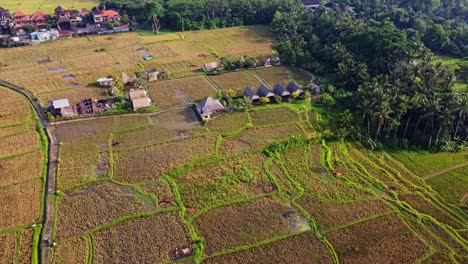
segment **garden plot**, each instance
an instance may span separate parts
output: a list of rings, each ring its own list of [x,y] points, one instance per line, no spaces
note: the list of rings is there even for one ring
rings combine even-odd
[[[220,151],[225,155],[230,155],[248,152],[263,151],[267,147],[280,140],[286,139],[294,135],[298,135],[302,133],[298,126],[294,125],[286,125],[282,126],[270,127],[262,128],[258,128],[248,129],[243,131],[234,137],[225,139],[222,144]]]
[[[291,75],[289,71],[286,67],[272,67],[268,68],[265,68],[257,70],[254,71],[272,87],[278,83],[286,87],[291,80]]]
[[[213,96],[216,94],[215,89],[207,80],[200,76],[198,77],[184,78],[180,79],[151,83],[149,86],[149,97],[160,107],[165,107],[184,104],[189,104],[203,99],[208,96]]]
[[[341,263],[410,263],[415,261],[429,252],[429,248],[395,215],[391,215],[361,223],[329,233],[327,237],[337,253]]]
[[[209,77],[220,89],[224,91],[233,90],[239,95],[243,95],[243,93],[246,87],[251,87],[255,92],[261,84],[260,80],[255,76],[244,71],[237,71],[239,72],[226,73],[218,75],[214,75]]]
[[[172,170],[183,166],[195,160],[204,158],[208,156],[214,155],[215,142],[216,140],[213,136],[200,137],[190,138],[178,141],[141,149],[120,151],[116,155],[116,159],[117,163],[116,174],[117,179],[125,182],[136,183],[147,180],[155,179]]]
[[[382,201],[374,199],[355,201],[321,201],[309,195],[304,195],[298,202],[312,217],[320,228],[326,232],[335,228],[363,220],[364,219],[386,214],[392,213],[393,209]]]
[[[195,220],[194,224],[197,228],[201,236],[205,238],[206,246],[205,252],[209,255],[221,251],[255,243],[268,239],[291,233],[308,231],[310,228],[310,222],[294,208],[279,203],[273,198],[266,198],[243,204],[233,205],[219,208],[204,214]]]
[[[298,114],[292,111],[287,108],[282,107],[280,108],[267,109],[257,110],[251,111],[250,114],[252,118],[253,125],[257,127],[277,125],[294,123],[299,121],[299,118]]]
[[[192,243],[187,226],[183,222],[177,213],[168,213],[166,214],[156,215],[152,217],[132,220],[111,227],[92,235],[94,250],[93,261],[97,263],[111,263],[115,262],[122,263],[164,263],[174,259],[173,254],[176,248],[192,247]]]
[[[21,156],[12,158],[10,159],[0,160],[0,187],[4,187],[12,184],[24,182],[34,178],[38,178],[41,177],[44,155],[42,151],[35,151],[35,152]]]
[[[265,174],[263,173],[262,168],[265,159],[262,155],[243,156],[235,159],[231,159],[223,163],[192,170],[175,177],[177,182],[184,205],[193,213],[199,210],[208,208],[218,204],[228,203],[237,200],[252,198],[265,193],[266,188],[272,186]]]
[[[253,249],[241,251],[217,257],[210,258],[203,262],[209,264],[235,263],[254,264],[287,263],[333,263],[333,257],[331,253],[324,242],[319,239],[312,234],[308,232],[261,246]]]
[[[34,223],[39,220],[40,214],[40,205],[41,193],[43,184],[42,180],[35,180],[24,183],[15,185],[0,189],[0,212],[0,231],[13,228],[13,227],[26,225]]]
[[[64,196],[60,199],[58,205],[59,211],[57,221],[57,226],[56,235],[58,239],[68,238],[83,235],[85,232],[98,226],[109,222],[113,219],[138,213],[154,211],[155,207],[150,198],[137,193],[132,187],[110,183],[99,183],[85,186],[65,192]]]
[[[60,241],[55,249],[54,248],[53,263],[57,264],[64,263],[69,263],[84,264],[88,263],[88,249],[87,242],[84,238],[76,238],[68,240]]]

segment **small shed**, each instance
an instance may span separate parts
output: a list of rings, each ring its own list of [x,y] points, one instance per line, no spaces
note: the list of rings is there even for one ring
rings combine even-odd
[[[147,93],[146,90],[140,89],[130,89],[129,92],[129,96],[131,100],[137,99],[138,98],[147,97]]]
[[[260,58],[258,66],[263,67],[272,67],[271,58],[269,57],[263,57],[261,58]]]
[[[133,108],[135,110],[141,109],[144,108],[150,107],[152,106],[152,102],[151,99],[145,96],[145,97],[136,98],[132,100]]]
[[[216,113],[224,111],[225,109],[224,107],[219,100],[214,99],[211,97],[207,97],[206,99],[202,101],[195,104],[196,109],[202,120],[211,120],[212,118]]]
[[[296,93],[296,92],[300,94],[298,95],[302,95],[304,91],[295,83],[294,82],[290,82],[286,88],[290,94]]]
[[[144,74],[147,78],[149,83],[150,82],[157,81],[159,79],[160,73],[157,69],[154,68],[145,72],[144,73]]]
[[[315,96],[316,96],[320,94],[320,90],[321,90],[320,86],[316,85],[318,84],[310,83],[307,88],[308,88],[308,89],[314,97]]]
[[[101,87],[112,87],[114,84],[114,79],[112,78],[99,78],[97,81]]]
[[[270,101],[274,99],[274,93],[268,88],[264,85],[262,83],[259,88],[257,94],[260,98],[265,97],[270,99]]]
[[[212,62],[210,63],[205,64],[202,66],[202,70],[206,72],[211,72],[216,71],[221,69],[221,62]]]
[[[251,103],[255,104],[260,102],[260,97],[256,94],[255,93],[250,87],[247,87],[244,91],[243,96],[249,98],[250,102],[253,102]]]
[[[59,99],[61,100],[56,100],[52,102],[52,106],[54,111],[56,115],[58,115],[62,117],[71,117],[76,116],[76,114],[73,108],[70,104],[68,99]]]
[[[287,100],[289,98],[290,94],[290,92],[285,89],[281,84],[276,84],[273,89],[273,93],[278,96],[280,96],[283,100]]]
[[[131,77],[126,74],[127,73],[122,72],[120,76],[120,80],[123,85],[133,85],[135,83],[136,79],[136,77],[134,76]]]

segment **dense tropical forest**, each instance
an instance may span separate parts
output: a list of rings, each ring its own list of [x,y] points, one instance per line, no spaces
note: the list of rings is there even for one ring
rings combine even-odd
[[[340,6],[330,9],[324,8],[311,12],[298,5],[292,5],[276,13],[272,24],[277,38],[276,48],[284,59],[289,63],[303,67],[315,73],[319,78],[325,93],[322,97],[322,102],[329,105],[338,104],[346,109],[342,122],[338,122],[344,136],[356,137],[375,146],[377,141],[399,146],[417,145],[427,147],[441,147],[447,150],[452,150],[466,142],[468,135],[466,115],[468,104],[466,91],[454,90],[455,77],[453,72],[439,62],[433,62],[430,47],[434,51],[444,51],[447,47],[454,55],[463,56],[466,52],[466,30],[463,30],[463,19],[457,12],[467,9],[461,1],[454,8],[452,2],[447,4],[434,1],[342,1],[356,6],[355,11],[351,11]],[[431,28],[455,24],[444,33],[448,35],[444,40],[448,46],[434,44],[437,39]],[[396,16],[396,11],[407,18],[407,25],[403,25],[401,16]],[[426,25],[427,31],[415,27],[418,23]],[[413,19],[421,21],[412,26]],[[466,68],[460,73],[466,75]],[[394,4],[398,8],[390,8]],[[457,25],[461,23],[461,30]]]
[[[468,37],[465,16],[468,12],[466,1],[433,0],[429,1],[387,0],[338,0],[313,11],[307,9],[297,0],[158,0],[148,1],[106,0],[101,2],[101,6],[118,9],[139,22],[152,24],[177,30],[193,30],[253,24],[271,24],[276,40],[276,49],[286,64],[302,67],[314,73],[323,93],[319,101],[330,109],[334,106],[340,107],[343,113],[337,123],[337,136],[356,138],[368,143],[370,147],[376,147],[382,143],[400,147],[416,146],[448,150],[463,149],[468,136],[468,98],[465,89],[453,89],[456,78],[466,80],[468,73],[466,66],[457,69],[456,74],[441,63],[433,60],[433,53],[439,53],[463,58],[468,55],[467,43]]]

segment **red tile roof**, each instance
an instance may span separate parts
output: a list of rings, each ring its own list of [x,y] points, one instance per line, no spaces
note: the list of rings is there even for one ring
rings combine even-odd
[[[38,11],[34,13],[30,18],[32,20],[44,20],[49,19],[49,15],[46,14],[40,11]]]
[[[104,17],[108,17],[113,18],[111,17],[116,17],[120,16],[119,13],[113,10],[105,10],[102,12],[102,16]]]
[[[27,14],[19,10],[15,12],[13,16],[15,17],[26,16],[27,16]]]

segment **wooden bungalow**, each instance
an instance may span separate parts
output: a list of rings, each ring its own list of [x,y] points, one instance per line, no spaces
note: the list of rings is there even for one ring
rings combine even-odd
[[[252,104],[259,104],[260,102],[260,97],[256,94],[255,93],[250,87],[247,87],[244,91],[243,96],[249,99]]]
[[[210,62],[212,63],[207,63],[202,66],[202,70],[205,72],[213,72],[219,70],[221,70],[222,67],[221,62]]]
[[[296,83],[292,82],[290,82],[286,88],[290,94],[297,93],[299,93],[299,96],[303,94],[304,92]]]
[[[202,101],[195,104],[195,107],[198,113],[202,120],[206,121],[207,120],[211,120],[216,113],[224,111],[225,109],[224,107],[219,100],[214,99],[211,97],[207,97],[206,99]]]
[[[265,85],[261,84],[259,88],[257,94],[260,98],[265,97],[269,99],[271,103],[273,100],[274,102],[274,93],[268,88]]]
[[[290,92],[285,89],[281,84],[276,84],[273,89],[273,93],[276,95],[281,97],[283,101],[288,100],[288,99],[290,96]]]

